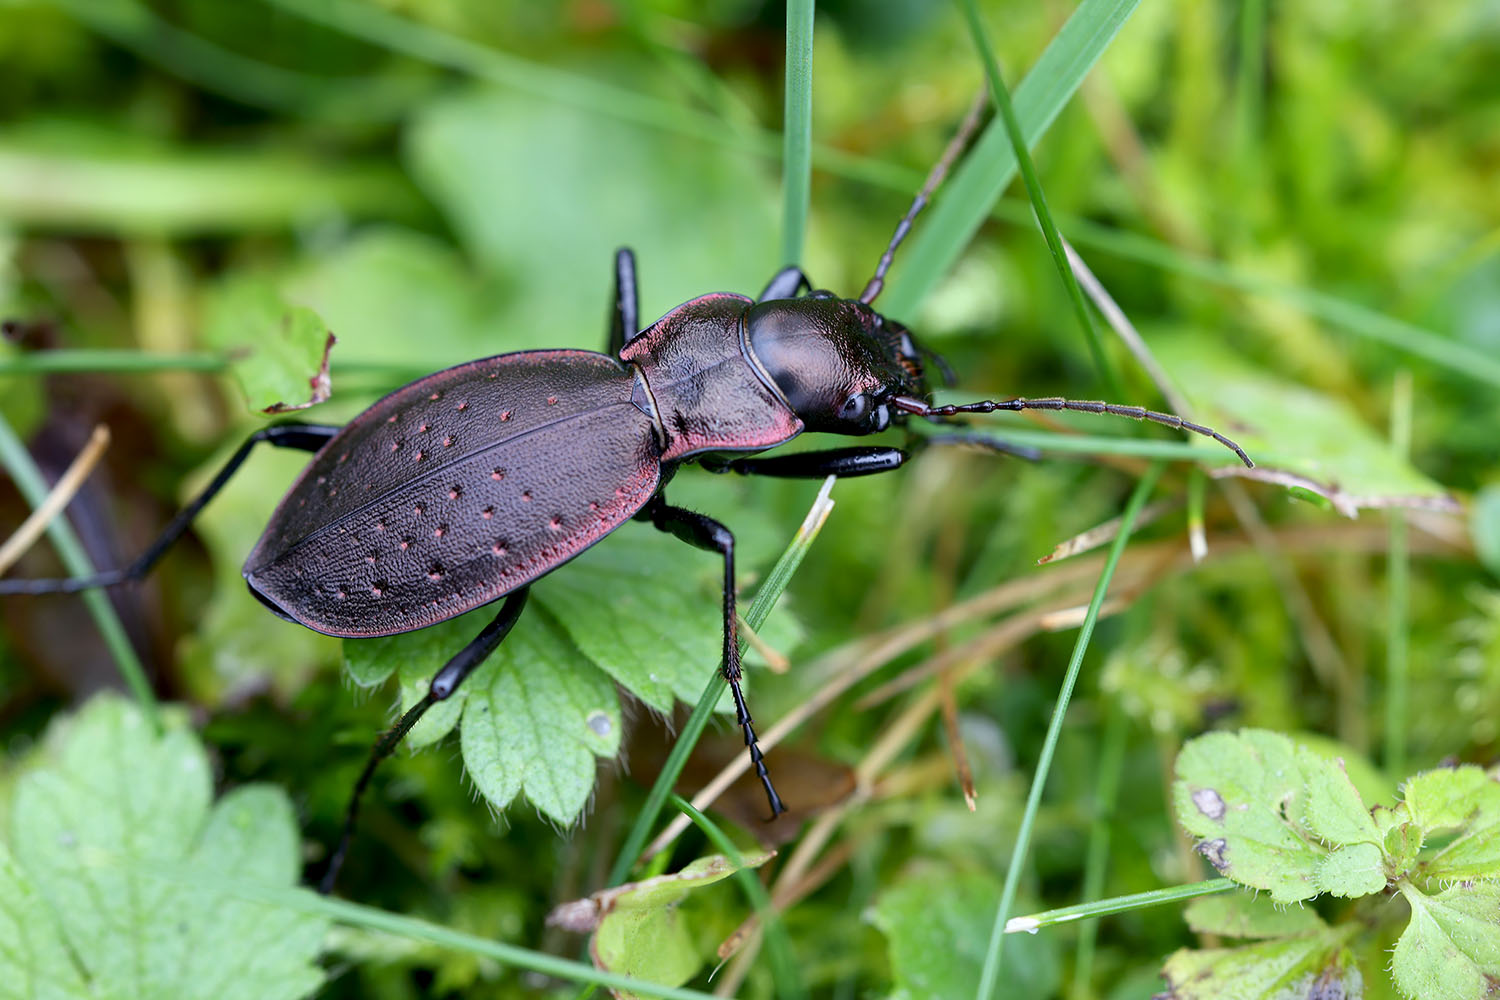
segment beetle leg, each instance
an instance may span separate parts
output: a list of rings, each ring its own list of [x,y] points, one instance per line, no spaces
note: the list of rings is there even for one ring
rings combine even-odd
[[[58,579],[37,579],[0,581],[0,595],[71,593],[93,588],[113,586],[142,579],[171,546],[185,534],[192,521],[238,470],[257,443],[266,442],[275,446],[316,452],[342,429],[335,426],[294,423],[283,423],[263,428],[253,433],[229,459],[205,489],[174,518],[155,541],[126,568],[106,571],[85,577]]]
[[[758,475],[782,478],[801,478],[818,479],[831,475],[851,477],[881,473],[898,468],[909,457],[906,452],[896,448],[867,446],[805,452],[782,456],[727,459],[717,456],[700,459],[700,464],[710,472],[721,473],[734,472],[746,475]]]
[[[659,493],[647,506],[651,521],[658,529],[667,532],[697,548],[721,553],[724,559],[723,614],[723,674],[730,687],[736,707],[737,721],[741,727],[753,766],[764,787],[773,818],[786,810],[773,786],[760,749],[740,683],[741,669],[736,623],[734,572],[734,536],[726,526],[715,520],[687,509],[669,506]]]
[[[634,253],[628,248],[622,247],[615,252],[614,304],[611,313],[610,332],[606,353],[616,355],[639,334],[638,289]]]
[[[340,839],[319,886],[319,892],[326,895],[331,892],[350,846],[361,800],[377,766],[394,751],[404,737],[432,705],[447,699],[489,656],[507,636],[524,610],[530,587],[524,587],[509,594],[492,621],[433,676],[428,693],[378,738],[351,794]]]
[[[775,274],[757,299],[758,302],[773,300],[797,298],[801,292],[811,291],[811,282],[799,267],[792,265],[782,269]]]

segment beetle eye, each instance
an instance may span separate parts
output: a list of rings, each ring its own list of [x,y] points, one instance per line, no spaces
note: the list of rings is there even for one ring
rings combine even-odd
[[[847,421],[859,421],[868,410],[869,400],[866,394],[860,393],[848,398],[840,409],[840,419]]]

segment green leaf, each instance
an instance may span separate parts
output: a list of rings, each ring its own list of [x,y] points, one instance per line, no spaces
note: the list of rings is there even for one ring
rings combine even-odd
[[[1240,891],[1232,891],[1196,898],[1189,903],[1184,914],[1187,924],[1195,933],[1244,938],[1265,938],[1298,935],[1324,929],[1326,925],[1311,908],[1300,906],[1278,906],[1269,899]]]
[[[1500,883],[1459,884],[1435,896],[1427,896],[1408,883],[1401,884],[1401,891],[1412,907],[1412,920],[1394,948],[1391,969],[1397,984],[1406,995],[1421,1000],[1477,1000],[1490,995],[1500,975]]]
[[[1364,984],[1350,952],[1342,946],[1351,931],[1336,928],[1305,935],[1268,941],[1231,949],[1181,950],[1171,956],[1162,971],[1168,985],[1163,1000],[1309,1000],[1316,997],[1362,997]]]
[[[903,998],[977,996],[1000,885],[983,875],[927,872],[910,878],[880,894],[871,918],[886,937],[892,971],[897,988],[893,996]],[[1046,935],[1007,935],[1003,940],[1005,976],[992,996],[1002,998],[1029,998],[1052,995],[1060,979],[1056,938]]]
[[[329,354],[335,339],[314,310],[286,303],[271,282],[263,278],[238,277],[217,285],[209,294],[204,306],[205,342],[228,355],[232,372],[251,410],[273,414],[302,409],[327,401],[331,388],[328,371]]]
[[[1340,764],[1304,747],[1296,747],[1287,736],[1262,730],[1243,730],[1238,734],[1212,733],[1186,743],[1178,758],[1174,797],[1180,823],[1200,841],[1198,848],[1222,874],[1244,884],[1269,891],[1274,901],[1285,903],[1311,898],[1323,891],[1352,897],[1379,891],[1385,885],[1381,848],[1382,837]]]
[[[774,855],[770,852],[744,854],[741,865],[736,865],[720,854],[699,858],[678,872],[606,889],[584,899],[560,905],[548,916],[548,924],[577,932],[593,932],[589,950],[598,968],[669,986],[679,986],[697,972],[707,957],[696,948],[688,927],[680,917],[679,905],[689,894],[724,879],[744,868],[757,869]],[[634,993],[616,992],[617,997],[634,997]]]
[[[36,891],[7,899],[29,907],[25,923],[38,929],[55,922],[84,979],[102,996],[177,999],[307,997],[323,982],[315,962],[328,921],[266,904],[241,901],[211,887],[228,873],[246,884],[287,889],[300,873],[299,838],[285,794],[269,786],[247,786],[234,791],[210,809],[210,774],[204,748],[179,719],[157,735],[132,704],[107,694],[93,699],[76,717],[54,728],[42,761],[18,781],[12,818],[12,846],[17,866]]]
[[[1350,898],[1373,894],[1385,888],[1387,881],[1384,864],[1383,844],[1361,843],[1336,847],[1316,864],[1316,879],[1320,890],[1338,896]]]
[[[1470,531],[1479,560],[1495,575],[1500,576],[1500,484],[1492,484],[1481,489],[1475,497],[1471,506],[1469,523]]]
[[[1348,402],[1264,373],[1227,352],[1220,338],[1205,336],[1158,336],[1151,339],[1152,350],[1194,404],[1197,419],[1223,431],[1237,440],[1260,468],[1233,473],[1312,490],[1326,498],[1341,513],[1352,518],[1362,508],[1402,507],[1456,512],[1459,508],[1445,489],[1413,467],[1407,459],[1396,452],[1384,435],[1367,427]]]
[[[1473,764],[1424,772],[1410,778],[1405,784],[1403,798],[1411,820],[1428,833],[1467,825],[1479,814],[1491,814],[1493,821],[1500,818],[1500,783]]]
[[[618,698],[610,678],[582,656],[550,618],[533,610],[511,635],[493,658],[464,687],[469,689],[463,715],[461,745],[466,768],[484,796],[501,809],[521,793],[547,817],[563,825],[575,821],[587,803],[595,783],[596,757],[613,757],[619,750],[622,722]]]
[[[339,337],[338,363],[384,364],[433,371],[478,357],[536,346],[536,338],[507,319],[507,309],[498,289],[476,276],[461,254],[428,235],[388,226],[358,233],[332,251],[303,258],[283,282],[287,297],[317,310]]]
[[[637,252],[643,324],[671,306],[712,289],[758,290],[777,261],[777,194],[771,175],[741,149],[648,130],[585,111],[493,90],[432,102],[417,116],[409,135],[408,151],[413,173],[446,216],[473,258],[489,273],[507,279],[510,321],[541,345],[594,346],[606,342],[605,320],[615,248],[628,243]],[[734,234],[732,239],[712,239],[712,253],[705,252],[705,221],[717,232]]]
[[[1425,772],[1410,779],[1405,788],[1406,807],[1425,837],[1436,831],[1458,828],[1458,835],[1423,864],[1428,877],[1449,879],[1500,878],[1500,782],[1478,767],[1466,765],[1462,767]]]

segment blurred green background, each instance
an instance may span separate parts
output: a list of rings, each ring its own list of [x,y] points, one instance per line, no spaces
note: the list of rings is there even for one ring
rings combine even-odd
[[[1206,728],[1250,725],[1333,737],[1387,767],[1386,784],[1447,759],[1492,764],[1500,739],[1500,6],[1475,0],[1296,4],[1146,0],[1033,152],[1058,222],[1206,420],[1363,510],[1357,520],[1280,484],[1207,482],[1208,560],[1186,559],[1187,465],[1170,467],[1158,496],[1168,505],[1127,552],[1051,774],[1019,911],[1080,902],[1090,850],[1107,859],[1092,893],[1118,895],[1207,877],[1163,799],[1177,745]],[[755,292],[780,265],[783,8],[764,2],[334,0],[8,0],[0,4],[0,411],[54,476],[103,422],[111,446],[71,513],[97,566],[127,562],[256,425],[225,362],[244,346],[223,304],[249,283],[316,311],[335,335],[331,399],[305,416],[339,423],[405,380],[471,358],[536,347],[602,347],[615,247],[637,251],[644,321],[705,290]],[[938,947],[962,983],[976,977],[1018,816],[1073,635],[1040,612],[1086,604],[1099,557],[1036,568],[1053,546],[1117,514],[1144,459],[1060,455],[1037,464],[960,449],[931,449],[898,474],[838,483],[835,511],[765,631],[792,669],[751,678],[757,720],[769,726],[857,661],[863,636],[920,633],[769,757],[788,800],[838,807],[784,918],[803,979],[817,996],[941,995],[922,967]],[[159,696],[190,705],[224,788],[270,780],[292,795],[316,873],[371,737],[389,718],[396,687],[351,691],[336,642],[271,618],[243,589],[238,566],[305,457],[260,453],[149,583],[114,600]],[[571,957],[579,941],[542,925],[550,906],[596,889],[659,763],[664,719],[627,699],[630,751],[604,767],[585,822],[562,830],[522,802],[496,817],[463,778],[454,740],[387,765],[376,781],[341,894],[461,929]],[[936,159],[983,77],[961,17],[945,3],[837,1],[818,6],[813,67],[814,174],[804,267],[819,286],[857,295],[927,167]],[[1018,185],[944,279],[900,318],[959,373],[949,399],[1106,393]],[[0,728],[12,777],[50,721],[118,677],[80,601],[0,601]],[[1147,997],[1163,956],[1193,940],[1173,906],[1105,919],[1081,956],[1077,926],[1024,941],[1005,996]],[[558,992],[558,984],[468,955],[342,930],[329,940],[327,997],[508,996]],[[684,470],[670,496],[735,528],[747,598],[802,520],[817,484],[749,481]],[[715,564],[636,524],[609,541],[646,565],[691,566],[708,612],[691,614],[647,578],[632,596],[713,670]],[[1050,2],[984,4],[983,15],[1013,87],[1075,8]],[[686,910],[709,948],[749,911],[727,882]],[[965,808],[937,695],[949,682],[979,810]],[[1129,402],[1164,407],[1150,381],[1106,332]],[[556,585],[608,602],[609,567],[593,566]],[[956,674],[881,687],[947,649]],[[764,959],[728,974],[746,996],[772,991]],[[0,527],[21,523],[26,505],[0,486]],[[43,545],[13,575],[59,574]],[[704,755],[737,753],[734,727],[719,725]],[[976,596],[989,602],[945,627],[933,615]],[[1072,419],[1050,425],[1109,435],[1138,429]],[[1120,783],[1118,812],[1098,808],[1101,776]],[[1392,595],[1391,537],[1411,552]],[[670,868],[710,850],[690,831]],[[754,788],[724,822],[754,819]],[[1389,444],[1392,425],[1410,427],[1405,453]],[[1391,663],[1408,689],[1389,701]]]

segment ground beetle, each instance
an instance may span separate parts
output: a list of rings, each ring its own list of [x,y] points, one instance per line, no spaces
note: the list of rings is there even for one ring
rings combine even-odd
[[[741,687],[735,612],[734,536],[726,525],[666,501],[663,490],[680,464],[694,461],[711,471],[798,478],[867,475],[897,469],[909,456],[895,447],[850,447],[774,457],[734,457],[779,446],[806,431],[861,436],[919,417],[942,421],[957,414],[1029,409],[1077,410],[1149,420],[1213,437],[1252,465],[1239,446],[1210,428],[1137,407],[1049,397],[932,406],[923,360],[942,361],[917,345],[907,328],[872,309],[895,250],[980,121],[977,104],[899,224],[862,296],[849,300],[812,287],[799,267],[785,267],[756,299],[722,292],[691,299],[642,330],[639,325],[634,257],[618,250],[608,354],[581,350],[525,351],[474,361],[423,378],[391,393],[343,427],[288,423],[257,430],[146,552],[127,568],[78,579],[0,581],[0,594],[63,593],[142,578],[260,442],[317,453],[279,505],[242,571],[251,592],[279,616],[327,635],[383,637],[426,627],[503,598],[495,618],[433,677],[428,693],[378,740],[352,794],[340,843],[331,858],[321,889],[330,891],[348,847],[362,794],[376,768],[432,704],[447,699],[504,639],[524,609],[529,586],[634,517],[723,558],[723,668],[746,744],[774,816],[785,811],[764,764]]]

